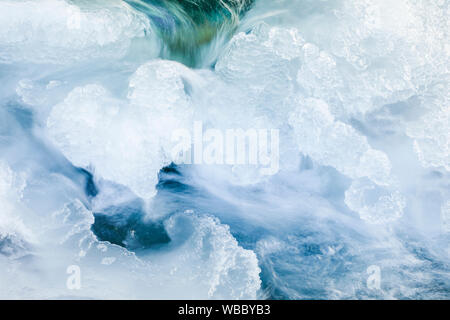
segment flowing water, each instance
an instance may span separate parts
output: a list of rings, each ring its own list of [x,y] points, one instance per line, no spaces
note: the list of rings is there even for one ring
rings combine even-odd
[[[255,299],[450,299],[450,139],[448,0],[388,0],[170,0],[0,0],[0,298]],[[228,130],[258,131],[257,162],[250,162],[250,148],[243,163],[229,163],[218,157],[214,164],[203,159],[181,162],[173,158],[176,132],[190,132],[188,147],[200,123],[201,133],[222,141]],[[182,151],[197,154],[197,143]],[[208,150],[208,140],[203,140],[203,151]]]

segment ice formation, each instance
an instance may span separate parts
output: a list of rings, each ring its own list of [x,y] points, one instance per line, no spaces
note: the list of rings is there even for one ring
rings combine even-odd
[[[404,0],[395,1],[375,0],[286,0],[224,1],[207,12],[203,2],[185,12],[164,10],[152,0],[145,0],[146,6],[135,5],[140,1],[0,0],[0,250],[0,298],[253,299],[404,299],[419,298],[448,299],[450,290],[450,142],[448,1]],[[181,129],[192,130],[195,121],[219,133],[231,129],[279,130],[279,171],[271,176],[261,174],[261,164],[230,165],[173,164],[174,132]],[[372,265],[381,268],[380,289],[367,287],[367,271]],[[184,24],[182,18],[190,14],[200,18],[193,24]],[[71,282],[78,271],[79,282]]]

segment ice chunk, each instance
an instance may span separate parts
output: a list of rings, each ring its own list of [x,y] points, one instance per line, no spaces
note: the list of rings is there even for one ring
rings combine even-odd
[[[194,214],[180,214],[171,218],[166,224],[168,232],[174,243],[175,251],[170,252],[170,261],[166,267],[170,268],[172,276],[182,279],[180,283],[191,282],[190,287],[197,291],[207,291],[205,298],[222,299],[226,298],[239,299],[255,299],[261,284],[259,277],[260,270],[256,256],[253,251],[241,248],[231,234],[228,226],[221,224],[217,218],[206,216],[198,216]],[[190,236],[185,240],[186,230],[191,230]],[[191,270],[196,270],[193,274]]]
[[[165,112],[184,111],[189,108],[189,102],[190,98],[188,94],[189,87],[187,87],[191,81],[202,81],[193,71],[181,64],[172,61],[158,60],[154,60],[139,67],[130,79],[128,97],[133,104],[139,105],[150,109],[154,112],[165,113]],[[174,110],[177,106],[181,110]]]
[[[270,28],[268,25],[262,24],[247,34],[242,32],[234,36],[228,47],[219,59],[215,67],[220,76],[228,81],[232,81],[246,88],[255,100],[268,105],[276,99],[287,95],[293,90],[293,73],[296,69],[296,64],[295,59],[300,56],[303,40],[296,29],[275,28]]]
[[[174,130],[187,127],[186,121],[191,125],[192,109],[184,80],[194,76],[192,71],[175,62],[157,60],[141,66],[131,78],[130,85],[129,101],[116,100],[105,88],[96,84],[75,88],[64,101],[53,108],[47,122],[49,135],[65,156],[77,166],[85,168],[91,166],[95,168],[95,173],[104,178],[127,186],[139,196],[149,200],[154,194],[159,170],[170,163],[171,135]]]
[[[405,200],[395,186],[395,180],[391,175],[391,164],[386,154],[378,150],[372,149],[368,143],[366,137],[360,134],[352,127],[342,122],[334,120],[325,102],[315,99],[300,99],[294,100],[299,105],[295,111],[290,114],[289,122],[294,131],[300,152],[310,156],[321,165],[332,166],[345,175],[355,180],[345,195],[345,201],[349,208],[359,213],[361,218],[374,223],[385,222],[395,220],[402,215],[405,204]],[[370,199],[369,193],[376,190],[382,193],[378,196],[372,195],[376,199]]]
[[[173,145],[172,136],[175,130],[192,128],[192,123],[193,109],[191,91],[199,87],[203,86],[203,79],[192,70],[179,63],[172,61],[167,61],[158,59],[147,63],[139,67],[130,79],[128,98],[133,108],[140,110],[142,117],[144,117],[148,127],[152,128],[154,138],[158,139],[165,154],[169,156]]]
[[[24,103],[31,106],[38,106],[41,108],[50,104],[54,95],[58,96],[55,91],[64,84],[60,81],[56,80],[52,80],[44,83],[35,81],[26,78],[22,79],[17,83],[16,92],[21,98]]]
[[[406,200],[399,191],[391,187],[381,187],[367,179],[359,179],[354,181],[350,187],[345,193],[345,202],[350,209],[358,213],[363,220],[376,224],[385,223],[397,220],[401,216],[406,205]]]
[[[0,7],[0,62],[7,63],[25,62],[62,64],[97,58],[119,58],[125,55],[133,38],[144,37],[147,32],[151,32],[150,24],[146,16],[131,9],[125,2],[115,0],[105,3],[101,1],[92,1],[88,3],[75,3],[62,0],[22,1],[15,1],[1,0]]]
[[[303,99],[298,97],[292,102],[297,105],[296,110],[291,113],[289,119],[290,124],[293,128],[297,141],[300,152],[310,156],[320,164],[333,167],[342,173],[352,178],[368,177],[379,184],[388,184],[390,179],[390,174],[391,168],[389,160],[383,152],[372,149],[364,136],[360,134],[352,127],[340,121],[336,121],[329,111],[328,106],[324,101],[313,99]]]
[[[102,177],[128,186],[137,194],[148,199],[154,194],[157,181],[157,173],[167,162],[159,152],[160,150],[158,140],[153,137],[150,129],[139,119],[140,115],[136,114],[120,101],[113,98],[106,89],[98,85],[86,85],[88,86],[75,88],[64,101],[53,108],[47,122],[48,132],[53,142],[74,165],[85,168],[92,166],[97,174]]]
[[[0,297],[63,298],[68,296],[101,299],[117,299],[125,297],[139,299],[256,299],[260,284],[258,262],[254,253],[240,247],[230,233],[228,227],[221,224],[217,219],[192,215],[174,215],[166,225],[169,233],[174,241],[172,245],[147,253],[137,255],[121,247],[97,240],[90,229],[94,219],[92,214],[79,200],[74,200],[59,210],[47,216],[46,223],[38,233],[40,246],[34,251],[35,256],[45,258],[34,261],[32,270],[15,266],[13,261],[0,261],[2,264],[6,263],[5,273],[0,276],[6,285],[0,288]],[[80,272],[80,287],[76,291],[67,286],[70,275],[63,271],[75,269]],[[39,273],[41,277],[34,277],[35,272]],[[16,279],[14,285],[11,284],[12,279]]]
[[[448,72],[442,66],[448,65],[448,48],[444,39],[448,38],[447,6],[442,3],[431,3],[406,0],[397,1],[394,5],[390,1],[368,0],[362,3],[350,0],[336,1],[323,1],[285,0],[275,1],[265,0],[257,2],[247,18],[246,28],[262,21],[287,28],[296,28],[306,43],[301,56],[301,67],[298,74],[299,84],[311,96],[324,100],[329,104],[331,112],[339,118],[357,116],[375,110],[383,105],[407,99],[433,83],[433,79],[441,77]]]

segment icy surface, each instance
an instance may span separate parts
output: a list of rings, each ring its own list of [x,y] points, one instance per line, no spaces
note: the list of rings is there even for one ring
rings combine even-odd
[[[104,87],[97,85],[88,85],[84,87],[79,87],[71,91],[63,103],[54,107],[47,122],[50,137],[74,165],[86,168],[92,166],[100,176],[128,186],[141,196],[148,197],[153,195],[159,169],[166,164],[159,154],[158,141],[147,133],[152,129],[146,127],[146,123],[140,123],[139,114],[135,115],[133,110],[126,106],[121,108],[121,102],[113,99]]]
[[[154,61],[140,67],[130,78],[128,100],[117,100],[102,86],[95,84],[74,88],[62,102],[53,108],[47,122],[49,136],[74,165],[86,168],[90,166],[101,177],[126,185],[139,196],[148,199],[154,195],[159,170],[170,163],[171,133],[178,128],[183,128],[183,123],[188,123],[192,111],[188,96],[185,91],[181,75],[183,71],[189,76],[189,70],[178,63],[166,61]]]
[[[167,37],[180,36],[171,22],[169,9],[162,20],[144,13],[122,1],[72,1],[62,0],[22,1],[0,0],[0,245],[0,298],[252,299],[448,299],[450,290],[450,211],[449,6],[448,1],[402,0],[397,1],[373,0],[256,0],[234,30],[217,30],[218,37],[209,43],[203,37],[211,30],[198,28],[192,38],[205,41],[198,53],[176,48],[199,63],[196,69],[168,59]],[[263,164],[173,164],[174,132],[181,129],[193,133],[194,122],[201,121],[204,129],[279,130],[279,170],[273,175],[262,175]],[[380,288],[370,287],[368,280],[374,267],[381,270]],[[80,289],[70,288],[71,271],[81,270]]]
[[[41,298],[54,299],[67,298],[66,275],[65,271],[68,266],[77,266],[82,272],[82,285],[75,295],[79,297],[122,299],[162,298],[169,299],[254,299],[260,284],[256,255],[251,251],[242,249],[231,235],[228,227],[221,225],[217,219],[206,217],[197,217],[193,215],[172,217],[168,222],[167,230],[174,239],[173,248],[162,253],[148,253],[139,257],[123,248],[104,242],[98,241],[89,228],[94,221],[92,213],[85,208],[81,202],[75,201],[65,205],[59,210],[45,216],[46,225],[33,231],[39,244],[28,258],[29,263],[33,263],[40,278],[32,280],[37,291],[23,291],[21,286],[30,286],[26,264],[16,259],[9,261],[10,266],[2,276],[2,287],[0,295],[6,298]],[[5,246],[6,239],[2,237],[2,255],[11,258],[11,252]],[[19,247],[21,241],[14,244]],[[124,268],[128,271],[123,275]]]
[[[116,0],[105,2],[101,1],[79,2],[79,6],[62,0],[44,0],[39,2],[33,1],[1,1],[0,6],[0,44],[2,48],[0,52],[0,61],[7,63],[25,62],[63,64],[77,62],[89,59],[113,59],[122,57],[126,54],[133,38],[144,37],[146,30],[150,32],[150,25],[148,20],[145,16],[134,11],[121,1]]]

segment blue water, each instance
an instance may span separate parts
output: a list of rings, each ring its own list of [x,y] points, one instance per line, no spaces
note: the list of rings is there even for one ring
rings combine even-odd
[[[362,4],[350,0],[330,1],[224,1],[199,1],[196,6],[186,1],[61,1],[48,0],[39,9],[5,0],[0,0],[0,11],[9,10],[9,16],[1,18],[12,30],[0,33],[0,201],[5,209],[0,214],[0,267],[6,272],[0,276],[0,298],[59,298],[68,296],[96,298],[289,299],[450,299],[450,173],[448,163],[448,58],[444,47],[447,1],[422,8],[426,2],[403,0],[394,5],[373,1]],[[170,131],[191,126],[194,121],[203,121],[204,127],[222,130],[233,128],[280,129],[280,170],[272,176],[260,176],[254,167],[198,164],[175,164],[170,157]],[[66,268],[79,265],[83,275],[80,292],[68,291]],[[373,287],[373,268],[380,271]]]

